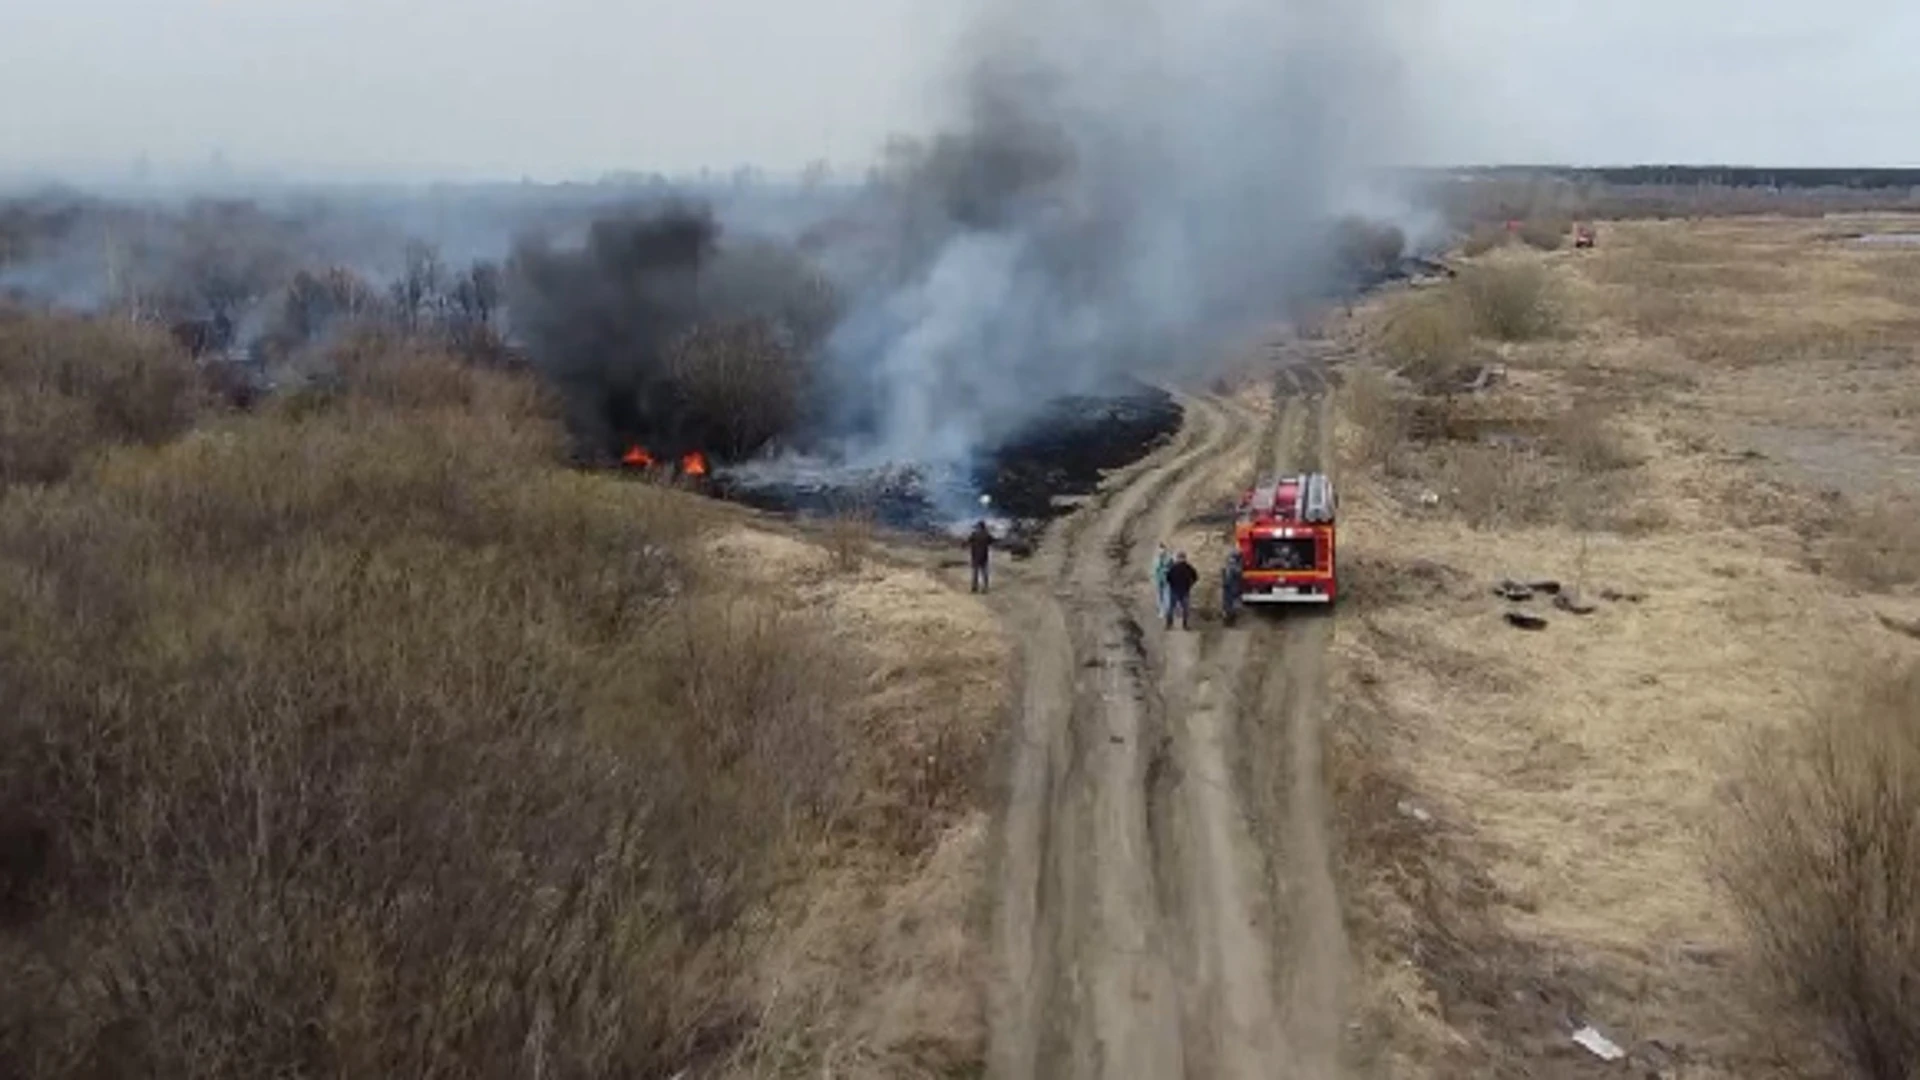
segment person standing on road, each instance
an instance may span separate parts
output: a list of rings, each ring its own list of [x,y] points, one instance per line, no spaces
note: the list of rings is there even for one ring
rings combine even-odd
[[[1153,567],[1153,578],[1156,596],[1158,614],[1164,620],[1169,617],[1171,600],[1168,582],[1168,572],[1172,564],[1172,559],[1165,543],[1161,542],[1158,546]]]
[[[1177,553],[1167,572],[1167,581],[1170,605],[1164,620],[1166,628],[1171,629],[1175,611],[1179,614],[1182,629],[1189,629],[1191,592],[1198,579],[1198,574],[1184,551]]]
[[[986,522],[982,520],[977,522],[965,541],[969,551],[971,571],[971,591],[975,593],[987,593],[989,585],[989,554],[994,541]]]
[[[1243,566],[1240,553],[1237,548],[1228,552],[1222,571],[1222,609],[1224,619],[1230,623],[1237,613],[1243,584],[1242,570]]]

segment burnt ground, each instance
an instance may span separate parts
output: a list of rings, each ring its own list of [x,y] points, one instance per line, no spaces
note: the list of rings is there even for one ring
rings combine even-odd
[[[1016,518],[1047,519],[1062,511],[1058,498],[1090,494],[1106,472],[1137,460],[1172,436],[1182,422],[1182,407],[1164,389],[1136,384],[1116,394],[1060,398],[1023,431],[991,453],[975,474],[975,483],[1003,513]]]
[[[751,468],[722,473],[711,487],[715,494],[764,510],[801,516],[834,516],[856,511],[887,527],[906,530],[944,532],[973,510],[979,494],[991,496],[993,517],[1007,520],[1013,554],[1023,553],[1046,522],[1070,509],[1060,500],[1094,492],[1106,472],[1138,460],[1170,438],[1183,422],[1182,408],[1165,389],[1132,382],[1107,393],[1067,396],[1054,401],[1016,434],[984,454],[969,475],[931,476],[909,467],[879,472],[822,470],[755,473]]]

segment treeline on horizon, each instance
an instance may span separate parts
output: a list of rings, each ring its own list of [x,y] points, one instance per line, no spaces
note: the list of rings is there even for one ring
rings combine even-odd
[[[1920,168],[1771,167],[1716,165],[1642,165],[1622,166],[1481,165],[1446,168],[1417,168],[1404,170],[1414,176],[1467,177],[1509,180],[1530,178],[1596,182],[1621,186],[1668,186],[1691,185],[1745,188],[1845,188],[1875,190],[1920,187]]]

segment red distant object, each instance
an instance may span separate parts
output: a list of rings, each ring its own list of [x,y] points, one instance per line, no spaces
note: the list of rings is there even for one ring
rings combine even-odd
[[[703,477],[707,475],[708,469],[707,460],[702,452],[695,450],[687,453],[681,457],[681,472],[687,477]]]
[[[626,466],[632,468],[644,468],[651,467],[654,463],[654,459],[646,449],[637,445],[631,445],[622,457],[622,463]]]

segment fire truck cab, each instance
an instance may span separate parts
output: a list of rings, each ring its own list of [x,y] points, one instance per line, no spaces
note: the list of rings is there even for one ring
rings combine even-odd
[[[1321,473],[1306,473],[1287,477],[1264,478],[1242,495],[1233,530],[1233,540],[1241,561],[1240,602],[1251,604],[1331,604],[1336,598],[1335,549],[1336,498],[1330,478]]]

